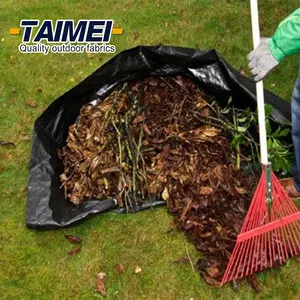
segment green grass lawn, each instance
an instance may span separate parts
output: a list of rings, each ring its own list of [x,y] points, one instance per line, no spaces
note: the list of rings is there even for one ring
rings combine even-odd
[[[15,149],[0,146],[0,299],[85,299],[102,298],[95,291],[96,273],[106,272],[105,282],[109,299],[249,299],[257,298],[268,299],[298,299],[300,292],[300,266],[297,260],[293,260],[278,270],[270,270],[258,276],[262,289],[258,295],[245,283],[241,284],[236,293],[228,286],[221,288],[211,288],[189,265],[174,263],[179,257],[185,256],[188,251],[194,264],[200,256],[178,231],[167,233],[172,220],[166,209],[162,208],[129,215],[119,215],[112,213],[99,215],[65,230],[45,231],[28,230],[25,225],[26,195],[29,157],[31,145],[25,136],[31,136],[34,121],[53,100],[76,84],[113,56],[101,53],[90,59],[86,54],[26,54],[18,53],[18,45],[21,41],[21,36],[9,36],[9,27],[19,27],[20,19],[82,19],[111,18],[125,30],[123,36],[113,36],[112,42],[117,48],[117,52],[139,45],[155,45],[159,43],[205,49],[215,48],[236,68],[247,68],[246,56],[252,47],[249,1],[243,0],[128,0],[124,1],[108,0],[104,1],[54,0],[43,1],[33,0],[16,1],[2,0],[0,4],[0,140],[11,141],[18,145]],[[282,18],[300,5],[297,0],[265,0],[260,2],[262,36],[270,36]],[[266,81],[266,87],[288,101],[297,75],[297,56],[287,58]],[[64,234],[75,234],[83,239],[81,252],[71,257],[67,254],[73,246],[64,238]],[[116,263],[125,266],[125,272],[120,276],[115,270]],[[133,274],[136,264],[142,268],[141,274]],[[27,102],[36,102],[37,107],[30,107]]]

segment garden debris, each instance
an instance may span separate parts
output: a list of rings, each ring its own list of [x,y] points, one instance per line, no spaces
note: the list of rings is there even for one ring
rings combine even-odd
[[[66,235],[65,233],[65,238],[71,243],[77,244],[81,243],[82,239],[81,241],[81,238],[78,237],[73,235]]]
[[[68,253],[69,255],[73,255],[79,253],[81,250],[81,246],[80,245],[74,248],[70,251]]]
[[[37,105],[36,101],[32,100],[31,101],[27,101],[26,104],[27,105],[30,107],[35,108],[37,107]]]
[[[123,273],[125,269],[123,265],[121,264],[117,264],[115,267],[115,269],[118,274],[122,274]]]
[[[0,146],[7,148],[16,148],[16,144],[12,142],[8,141],[0,141]]]
[[[98,274],[97,274],[96,291],[101,294],[101,295],[106,296],[107,294],[104,284],[104,279],[106,275],[106,274],[102,272]]]
[[[184,231],[189,239],[203,255],[196,265],[206,281],[213,286],[220,283],[248,208],[252,193],[253,178],[246,176],[238,167],[245,156],[242,148],[237,147],[238,155],[233,155],[231,141],[235,128],[225,121],[220,107],[214,103],[213,99],[199,90],[194,82],[187,77],[177,76],[175,77],[150,77],[139,81],[127,83],[117,89],[101,102],[88,104],[83,107],[75,124],[70,126],[66,146],[58,150],[58,155],[63,160],[64,170],[60,177],[66,198],[77,205],[89,199],[105,199],[112,197],[116,199],[119,206],[130,210],[153,195],[164,199],[179,228]],[[243,126],[240,135],[250,140]],[[137,267],[135,273],[142,271]],[[232,117],[230,113],[225,117]]]
[[[138,274],[142,272],[142,268],[137,265],[135,268],[135,274]]]
[[[187,257],[181,257],[179,258],[174,262],[179,263],[186,264],[190,264],[190,259]]]
[[[23,135],[22,138],[23,141],[31,141],[31,136],[27,135]]]

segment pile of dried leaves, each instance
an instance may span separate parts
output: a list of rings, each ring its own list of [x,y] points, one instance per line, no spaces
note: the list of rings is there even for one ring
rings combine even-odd
[[[173,215],[179,226],[204,256],[198,262],[199,269],[208,283],[215,285],[219,283],[223,275],[247,210],[252,192],[251,178],[246,177],[241,171],[236,169],[231,153],[230,134],[218,121],[220,117],[220,108],[216,105],[212,105],[211,99],[197,88],[191,79],[181,76],[160,78],[147,78],[140,81],[124,84],[103,101],[95,105],[88,104],[83,107],[76,123],[70,127],[66,146],[58,152],[63,162],[65,170],[61,177],[66,196],[76,205],[87,199],[104,199],[110,197],[117,199],[119,206],[130,209],[153,194],[166,200],[168,208]]]

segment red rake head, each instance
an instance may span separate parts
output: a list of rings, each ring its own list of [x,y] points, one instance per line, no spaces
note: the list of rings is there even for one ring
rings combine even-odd
[[[221,283],[221,285],[234,279],[242,278],[263,270],[285,262],[290,257],[292,257],[300,253],[300,213],[281,185],[279,181],[274,174],[272,174],[273,196],[273,202],[269,209],[266,203],[266,182],[265,171],[263,170],[258,186],[256,190],[240,233],[237,238],[237,241]]]

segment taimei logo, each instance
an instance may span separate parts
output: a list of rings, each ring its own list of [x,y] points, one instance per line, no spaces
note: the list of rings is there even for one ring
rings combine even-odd
[[[90,53],[114,53],[117,48],[113,45],[109,44],[112,35],[119,35],[123,33],[123,28],[113,28],[114,20],[79,20],[75,26],[74,20],[57,20],[55,23],[51,20],[45,20],[40,24],[40,20],[21,20],[20,25],[24,29],[22,42],[19,46],[19,51],[23,53],[42,53],[46,55],[50,52],[55,53],[81,53],[85,52]],[[10,28],[10,34],[20,34],[20,28]]]

